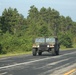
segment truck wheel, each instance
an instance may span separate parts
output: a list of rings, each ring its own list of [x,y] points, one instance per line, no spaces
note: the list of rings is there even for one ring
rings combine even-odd
[[[37,50],[35,49],[34,48],[32,52],[34,57],[35,56],[37,55]]]
[[[52,55],[55,56],[56,54],[55,50],[54,49],[53,47],[52,51]]]
[[[38,52],[38,55],[42,55],[42,52]]]
[[[59,48],[56,52],[56,55],[59,55]]]

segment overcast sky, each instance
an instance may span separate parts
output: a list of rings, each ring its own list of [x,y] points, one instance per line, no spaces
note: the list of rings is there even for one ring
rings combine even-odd
[[[27,17],[28,13],[28,11],[30,8],[30,6],[34,5],[39,9],[43,7],[49,8],[47,7],[49,7],[53,8],[59,12],[60,14],[61,15],[66,16],[64,17],[69,16],[71,17],[73,21],[76,21],[76,0],[0,0],[0,16],[1,16],[4,9],[7,8],[11,7],[12,8],[17,8],[18,12],[22,14],[23,15],[25,16],[23,17]]]

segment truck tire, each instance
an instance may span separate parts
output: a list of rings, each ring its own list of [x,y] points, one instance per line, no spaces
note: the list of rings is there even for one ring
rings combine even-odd
[[[37,51],[38,50],[34,49],[32,51],[33,56],[36,56],[37,55]]]
[[[56,55],[59,55],[59,47],[57,51],[56,50]]]
[[[52,50],[52,55],[55,56],[56,54],[56,52],[54,48]]]

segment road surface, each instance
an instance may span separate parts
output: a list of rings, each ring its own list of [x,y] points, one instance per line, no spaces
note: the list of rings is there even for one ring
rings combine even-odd
[[[36,56],[32,56],[32,54],[30,55],[13,56],[13,57],[0,58],[0,75],[76,75],[76,50],[68,50],[64,51],[60,51],[60,55],[56,56],[52,56],[51,53],[43,53],[42,56],[38,56],[38,55]]]

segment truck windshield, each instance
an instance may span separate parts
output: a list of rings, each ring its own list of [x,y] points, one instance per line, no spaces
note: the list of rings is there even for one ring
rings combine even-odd
[[[35,43],[44,43],[45,42],[45,38],[36,38],[35,41]]]
[[[46,38],[46,42],[49,43],[54,43],[55,42],[55,38]]]

